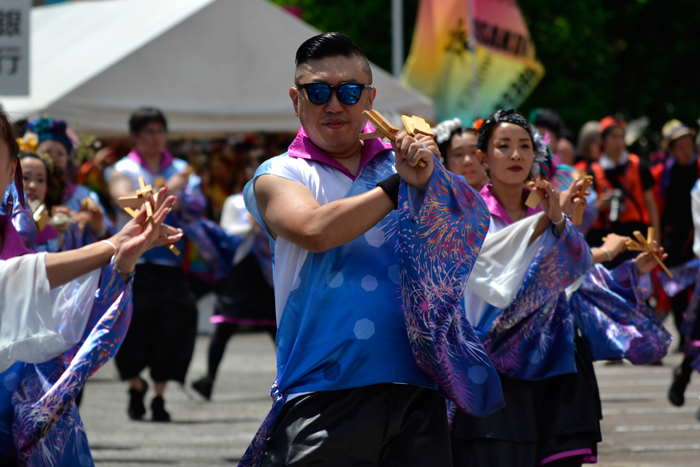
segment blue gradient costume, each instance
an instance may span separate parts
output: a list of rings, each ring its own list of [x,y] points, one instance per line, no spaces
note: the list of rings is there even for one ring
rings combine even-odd
[[[464,410],[481,416],[503,406],[499,381],[495,371],[464,315],[461,294],[486,231],[488,216],[484,203],[463,180],[447,173],[437,161],[425,196],[403,183],[400,190],[398,211],[393,211],[366,233],[346,244],[321,253],[299,252],[304,261],[297,273],[294,269],[286,270],[287,277],[275,275],[278,316],[277,352],[278,376],[272,390],[273,407],[241,462],[242,466],[260,465],[265,446],[288,395],[316,391],[327,391],[386,383],[400,383],[439,390]],[[268,161],[259,168],[255,177],[270,174],[302,182],[313,192],[326,194],[343,169],[332,167],[333,163],[313,145],[302,128],[288,153]],[[350,189],[339,198],[354,196],[375,188],[377,183],[395,173],[393,152],[377,139],[365,140],[363,159],[358,174],[351,177]],[[254,180],[246,186],[246,207],[260,224],[265,225],[255,200]],[[289,248],[299,248],[281,238],[276,241],[270,237],[276,274],[280,274],[280,242],[287,242]],[[280,285],[289,282],[288,296],[279,293]],[[374,131],[368,124],[364,132]]]

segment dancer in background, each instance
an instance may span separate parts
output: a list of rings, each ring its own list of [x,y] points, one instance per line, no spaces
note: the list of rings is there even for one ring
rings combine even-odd
[[[52,212],[53,208],[60,205],[60,185],[53,173],[53,161],[47,157],[42,158],[32,153],[21,153],[19,158],[23,176],[23,181],[28,200],[34,211],[43,205],[47,215]],[[71,250],[78,247],[75,240],[81,238],[86,225],[75,222],[70,210],[71,209],[54,211],[53,219],[61,219],[63,223],[51,222],[36,233],[34,248],[38,251],[54,252]]]
[[[452,427],[452,452],[455,467],[501,465],[530,467],[538,465],[561,466],[579,466],[584,462],[594,461],[600,436],[594,387],[584,357],[574,341],[574,327],[564,290],[587,272],[592,263],[591,252],[584,240],[562,213],[558,192],[546,181],[543,189],[534,188],[541,202],[537,209],[528,208],[524,202],[529,192],[522,187],[531,174],[539,175],[547,156],[547,148],[541,137],[537,138],[527,121],[518,113],[510,109],[496,112],[484,121],[478,133],[477,155],[489,173],[491,182],[480,191],[491,212],[490,228],[464,295],[466,313],[499,373],[506,404],[504,409],[482,419],[457,410]]]
[[[126,412],[132,420],[141,420],[146,412],[144,401],[149,386],[140,375],[145,368],[150,368],[150,375],[155,384],[151,408],[153,421],[170,422],[170,415],[165,408],[164,394],[167,381],[172,380],[183,384],[193,354],[197,324],[197,310],[194,297],[186,281],[182,267],[183,255],[176,256],[166,248],[156,248],[146,253],[137,264],[138,275],[134,282],[134,313],[129,331],[115,361],[121,377],[129,382],[129,404]],[[143,177],[147,185],[156,186],[159,178],[164,183],[169,194],[179,196],[174,210],[203,213],[205,201],[200,189],[200,178],[191,174],[186,162],[175,158],[166,150],[167,134],[167,122],[161,111],[151,108],[141,108],[134,112],[128,122],[134,145],[133,151],[107,170],[111,196],[115,200],[122,196],[132,195],[139,186],[139,177]],[[122,225],[131,217],[120,209],[117,215],[117,224]],[[171,212],[167,222],[175,225],[176,215]],[[177,244],[179,251],[184,251],[184,240]]]
[[[59,181],[61,189],[60,200],[60,206],[55,207],[64,215],[75,217],[77,222],[85,226],[80,237],[75,239],[77,248],[107,237],[113,229],[110,221],[105,217],[105,211],[97,194],[84,186],[75,183],[75,173],[77,169],[73,164],[74,144],[69,135],[67,126],[65,121],[48,118],[31,119],[28,126],[28,130],[37,136],[38,142],[35,153],[40,156],[47,155],[51,158],[54,164],[54,175]],[[90,205],[89,209],[83,209],[83,203],[85,199],[90,199]]]
[[[683,316],[683,320],[680,330],[684,338],[683,352],[684,356],[682,363],[674,369],[670,388],[668,394],[669,401],[676,406],[682,406],[685,402],[685,391],[690,381],[693,370],[700,371],[700,321],[698,317],[700,309],[700,180],[695,183],[691,193],[692,205],[692,218],[694,226],[694,232],[693,251],[696,258],[684,264],[671,269],[674,276],[673,279],[661,276],[659,278],[667,294],[671,297],[686,293],[687,288],[694,285],[694,289]],[[700,421],[700,407],[696,414],[696,418]]]
[[[663,146],[669,155],[663,163],[657,164],[651,171],[656,182],[655,189],[656,199],[661,215],[661,241],[669,256],[667,263],[669,267],[679,266],[693,259],[693,218],[691,206],[691,190],[700,176],[700,163],[693,144],[694,130],[674,119],[666,123],[662,128]],[[672,310],[674,323],[680,334],[677,350],[683,351],[686,336],[681,331],[683,315],[688,305],[689,290],[684,293],[676,293],[669,301],[667,297],[659,296],[659,307],[664,310]]]
[[[221,228],[230,236],[238,239],[232,258],[228,262],[228,275],[215,283],[216,303],[211,321],[215,326],[208,353],[207,374],[192,383],[192,388],[209,401],[217,373],[228,341],[243,325],[263,330],[269,334],[274,342],[277,330],[272,271],[272,260],[270,246],[266,232],[252,217],[246,208],[243,194],[239,193],[228,197],[224,203],[221,218]],[[244,173],[247,180],[252,179],[260,163],[252,156],[247,162]]]
[[[463,176],[468,184],[478,192],[488,181],[488,176],[476,157],[477,128],[466,128],[461,126],[461,120],[454,119],[441,122],[435,130],[435,138],[439,149],[444,158],[445,167],[454,174]]]

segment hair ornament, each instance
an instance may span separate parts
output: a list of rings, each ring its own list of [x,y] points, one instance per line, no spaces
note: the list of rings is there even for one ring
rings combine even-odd
[[[17,138],[17,142],[19,146],[21,152],[35,153],[37,147],[39,142],[37,135],[31,132],[27,132],[23,137]]]
[[[62,144],[66,149],[69,154],[73,151],[74,145],[68,133],[67,125],[64,120],[57,120],[49,118],[36,118],[29,121],[28,128],[37,135],[39,144],[40,143],[47,140],[54,140]]]
[[[484,119],[478,119],[476,120],[475,120],[471,127],[474,130],[478,132],[484,122]]]
[[[453,118],[455,119],[446,120],[440,123],[434,128],[432,130],[435,135],[436,142],[440,144],[444,143],[449,140],[451,133],[461,127],[462,123],[459,118]]]
[[[543,165],[547,166],[547,159],[550,149],[544,138],[537,129],[532,129],[532,135],[534,146],[534,152],[535,158],[531,168],[531,176],[539,176]]]

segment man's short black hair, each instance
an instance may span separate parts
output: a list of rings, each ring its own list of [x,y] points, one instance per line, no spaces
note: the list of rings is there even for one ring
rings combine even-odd
[[[372,74],[369,62],[363,50],[348,36],[344,34],[336,32],[330,32],[317,35],[310,38],[300,45],[297,51],[295,61],[298,76],[299,67],[307,63],[312,60],[318,60],[331,57],[338,57],[359,58],[362,63],[362,71],[370,77],[370,83],[364,84],[371,84]]]
[[[132,114],[129,120],[129,128],[131,133],[135,134],[139,134],[144,127],[153,122],[162,124],[164,128],[167,132],[167,122],[165,117],[162,112],[158,109],[150,107],[141,107]]]

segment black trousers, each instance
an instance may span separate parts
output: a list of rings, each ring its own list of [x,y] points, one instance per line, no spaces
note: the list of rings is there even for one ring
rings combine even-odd
[[[149,264],[137,265],[134,279],[133,300],[134,309],[131,323],[124,341],[115,359],[116,365],[122,379],[128,379],[138,376],[146,367],[150,368],[151,377],[155,382],[176,381],[183,383],[193,354],[197,327],[197,310],[195,300],[188,286],[182,268]]]
[[[225,322],[221,322],[216,324],[209,348],[208,355],[208,368],[207,375],[212,381],[215,380],[217,372],[225,351],[228,341],[239,329],[239,325]],[[276,326],[264,326],[265,331],[269,334],[275,343],[277,329]]]
[[[402,467],[452,466],[445,400],[435,391],[410,385],[388,384],[378,384],[364,387],[334,391],[317,392],[302,396],[286,403],[276,427],[268,441],[263,463],[264,467],[287,466],[291,467],[314,466],[342,467],[357,466]]]

